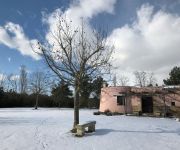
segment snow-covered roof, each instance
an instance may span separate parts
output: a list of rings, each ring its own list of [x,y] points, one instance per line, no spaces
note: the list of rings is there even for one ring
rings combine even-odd
[[[167,89],[171,89],[180,88],[180,85],[171,85],[169,86],[165,86],[162,88]]]

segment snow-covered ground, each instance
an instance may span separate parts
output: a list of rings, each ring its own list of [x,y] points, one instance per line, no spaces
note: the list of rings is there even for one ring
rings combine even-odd
[[[72,128],[73,120],[73,109],[47,109],[33,110],[30,108],[11,108],[7,109],[0,109],[0,150],[180,150],[180,123],[172,119],[151,118],[147,117],[113,116],[94,116],[92,112],[96,110],[80,110],[80,122],[82,123],[91,120],[96,120],[96,132],[91,134],[86,134],[86,136],[81,138],[75,137],[68,131]]]

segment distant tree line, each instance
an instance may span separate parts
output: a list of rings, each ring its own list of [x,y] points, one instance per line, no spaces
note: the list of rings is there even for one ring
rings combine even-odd
[[[34,107],[36,102],[36,95],[34,94],[29,94],[31,95],[25,94],[24,94],[13,92],[4,92],[2,88],[0,90],[0,106],[1,108],[10,107]],[[51,107],[56,106],[54,102],[53,102],[51,97],[47,95],[40,95],[39,98],[39,106],[42,107]]]
[[[41,71],[36,71],[28,74],[25,66],[21,66],[19,76],[11,74],[9,75],[5,75],[0,77],[0,107],[35,107],[36,109],[39,107],[47,107],[74,108],[73,96],[74,98],[73,88],[67,83],[63,81],[55,82],[58,79],[53,79],[45,73]],[[104,82],[105,82],[101,76],[94,79],[88,76],[86,76],[81,83],[81,90],[79,94],[79,100],[80,98],[79,107],[82,108],[99,108],[101,88]],[[141,86],[150,86],[154,85],[155,81],[153,73],[148,74],[145,72],[136,71],[134,74],[136,78],[136,83]],[[180,85],[180,67],[175,66],[169,73],[169,78],[163,80],[165,85]],[[125,81],[127,84],[127,79],[123,75],[121,82],[125,85]]]
[[[36,109],[39,107],[58,107],[62,108],[64,107],[69,108],[73,108],[74,106],[73,98],[74,96],[73,88],[67,83],[66,84],[63,80],[58,82],[58,80],[52,77],[46,73],[41,71],[36,71],[29,74],[25,66],[21,66],[20,70],[19,75],[9,74],[11,75],[5,75],[1,76],[0,81],[0,108],[7,107],[33,107]],[[87,76],[82,82],[81,86],[80,101],[79,106],[82,108],[99,108],[100,94],[101,88],[104,81],[102,77],[97,77],[95,80]]]

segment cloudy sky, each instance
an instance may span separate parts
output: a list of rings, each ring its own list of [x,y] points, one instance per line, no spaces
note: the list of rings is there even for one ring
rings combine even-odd
[[[29,71],[31,71],[46,67],[43,63],[41,58],[31,50],[31,45],[36,39],[40,39],[44,36],[46,40],[49,40],[49,30],[53,30],[56,19],[54,16],[55,13],[60,12],[72,19],[75,25],[79,25],[82,16],[86,20],[89,30],[99,26],[108,28],[108,40],[114,42],[115,50],[113,57],[113,66],[117,69],[113,72],[118,76],[125,75],[131,77],[131,82],[133,85],[133,77],[132,73],[136,70],[154,72],[158,82],[162,84],[162,79],[167,77],[168,72],[173,68],[171,67],[180,65],[180,0],[28,0],[0,0],[0,73],[18,73],[20,65],[26,65]]]

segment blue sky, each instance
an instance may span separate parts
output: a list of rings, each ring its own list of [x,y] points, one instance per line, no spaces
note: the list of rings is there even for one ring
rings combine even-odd
[[[113,64],[119,69],[114,72],[115,74],[131,76],[132,72],[136,70],[143,70],[153,72],[157,75],[157,79],[161,82],[160,79],[165,77],[171,68],[175,65],[179,65],[180,62],[176,56],[179,54],[178,49],[180,41],[178,34],[180,33],[180,0],[0,0],[0,28],[4,30],[0,30],[0,73],[18,73],[20,65],[27,65],[28,70],[32,71],[41,68],[46,68],[42,60],[35,57],[33,57],[33,53],[24,52],[23,49],[30,50],[27,45],[21,45],[21,41],[16,44],[17,38],[13,39],[16,29],[19,28],[18,33],[21,32],[21,36],[22,42],[28,42],[34,39],[39,39],[41,36],[46,37],[48,30],[47,30],[52,24],[48,22],[51,15],[58,9],[65,13],[65,12],[72,11],[73,15],[82,16],[88,19],[89,26],[92,28],[96,26],[108,27],[108,33],[109,39],[115,41],[116,55],[116,59]],[[44,14],[46,14],[46,23],[43,23]],[[1,33],[5,31],[8,36],[8,41],[5,35]],[[163,47],[162,43],[168,43],[164,46],[169,48],[167,49]],[[159,36],[163,34],[167,35],[167,38]],[[85,1],[90,1],[89,6],[87,5]],[[79,15],[77,11],[85,14]],[[13,29],[13,31],[9,31],[8,29]],[[154,45],[152,44],[158,42],[158,44]],[[99,4],[96,8],[97,2]],[[89,10],[87,14],[86,10]]]
[[[24,0],[0,0],[0,27],[2,24],[2,26],[8,22],[13,22],[13,23],[21,25],[24,30],[24,33],[30,38],[36,38],[40,35],[38,34],[42,34],[45,32],[41,29],[43,28],[41,17],[42,19],[42,11],[51,12],[57,8],[59,7],[62,8],[67,7],[69,4],[68,0],[30,0],[32,1]],[[0,60],[0,72],[7,73],[18,73],[19,71],[19,67],[22,65],[26,65],[29,71],[30,70],[35,70],[42,67],[46,68],[41,61],[37,61],[30,57],[21,55],[16,49],[12,49],[5,45],[0,43],[0,53],[1,51]],[[10,61],[8,60],[10,57]]]

